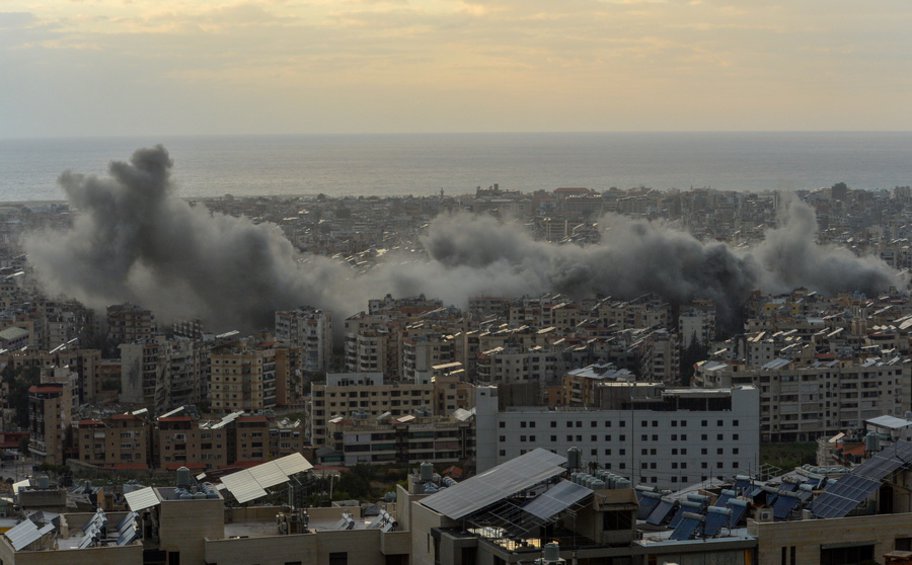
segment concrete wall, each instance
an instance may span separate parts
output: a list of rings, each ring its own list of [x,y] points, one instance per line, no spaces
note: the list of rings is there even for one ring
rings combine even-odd
[[[139,565],[143,563],[142,545],[138,543],[126,546],[113,546],[75,550],[39,551],[26,551],[16,552],[4,537],[0,543],[0,562],[4,565]]]
[[[159,527],[160,549],[170,552],[180,552],[181,563],[190,564],[201,564],[204,558],[204,539],[216,540],[224,537],[224,522],[223,499],[203,499],[201,500],[167,500],[162,502],[159,508]]]
[[[205,562],[211,565],[282,565],[286,563],[299,561],[304,565],[325,565],[329,563],[329,554],[334,553],[347,553],[348,565],[385,565],[385,557],[380,550],[380,530],[357,530],[355,531],[321,532],[315,534],[307,534],[219,540],[209,540],[205,542]]]
[[[795,547],[797,565],[819,565],[820,561],[821,547],[843,544],[852,545],[875,544],[874,559],[881,563],[884,554],[894,549],[895,539],[912,537],[912,514],[885,514],[885,515],[863,516],[824,520],[816,519],[799,521],[760,523],[749,521],[748,528],[752,535],[757,536],[759,541],[758,565],[781,565],[782,547],[786,548],[786,557],[790,558],[791,548]]]

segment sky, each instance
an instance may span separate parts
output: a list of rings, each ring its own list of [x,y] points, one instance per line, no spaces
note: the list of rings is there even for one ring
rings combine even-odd
[[[736,131],[772,130],[851,131],[912,130],[912,59],[907,44],[912,1],[791,0],[780,2],[692,0],[246,0],[1,0],[0,15],[0,137],[100,136],[104,135],[538,131]]]

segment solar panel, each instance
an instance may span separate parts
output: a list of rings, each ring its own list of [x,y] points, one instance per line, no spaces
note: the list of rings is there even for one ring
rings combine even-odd
[[[638,508],[637,519],[647,519],[660,503],[662,497],[659,493],[648,491],[641,491],[637,490]]]
[[[869,498],[880,488],[881,482],[893,472],[912,463],[912,443],[905,441],[897,441],[894,445],[876,454],[853,469],[834,483],[828,484],[824,492],[813,501],[811,509],[815,516],[822,518],[834,518],[846,516],[862,502]]]
[[[274,461],[271,461],[254,467],[249,470],[258,484],[265,489],[288,481],[288,477]]]
[[[711,506],[707,508],[703,533],[705,537],[710,537],[718,535],[722,528],[731,528],[732,509],[715,506]]]
[[[669,539],[679,541],[689,540],[695,537],[698,529],[703,521],[703,517],[702,515],[690,512],[686,512],[677,526],[676,526]]]
[[[662,497],[660,502],[650,514],[646,520],[648,524],[655,526],[660,526],[667,521],[675,507],[676,503],[675,499],[668,497]]]
[[[740,493],[744,493],[751,485],[751,481],[750,477],[743,475],[737,475],[735,483],[735,489]]]
[[[442,490],[421,500],[421,504],[452,519],[459,519],[499,501],[563,473],[565,469],[560,465],[566,464],[566,458],[541,448],[536,449],[479,474],[453,486]]]
[[[131,511],[125,515],[123,519],[118,523],[117,532],[123,532],[126,528],[135,526],[135,521],[138,517],[138,513]]]
[[[39,538],[37,526],[30,520],[27,519],[3,533],[7,538],[15,550],[18,551],[22,549]]]
[[[719,498],[715,502],[715,506],[724,508],[727,504],[728,501],[732,499],[736,496],[736,491],[728,489],[723,489],[720,494]]]
[[[240,504],[246,502],[265,496],[266,492],[256,480],[253,474],[248,470],[244,470],[222,477],[222,482]]]
[[[160,504],[160,500],[152,487],[147,487],[123,494],[131,511],[135,512],[139,512],[143,510]]]
[[[700,513],[702,509],[702,503],[691,501],[682,501],[669,526],[673,528],[677,527],[683,518],[685,513]]]
[[[774,516],[775,520],[785,520],[788,516],[800,503],[800,498],[795,495],[783,493],[781,492],[773,506]]]
[[[314,468],[300,453],[294,453],[289,455],[222,477],[222,483],[232,494],[239,503],[247,502],[266,495],[266,489],[287,482],[292,475]]]
[[[747,513],[749,507],[750,501],[742,498],[736,498],[728,501],[728,508],[732,511],[730,527],[737,527],[742,521]]]
[[[589,488],[566,480],[562,480],[524,506],[523,510],[536,517],[547,520],[585,498],[594,492]]]
[[[304,472],[313,468],[313,465],[305,459],[303,455],[299,453],[293,453],[274,460],[273,462],[289,477],[297,473]]]

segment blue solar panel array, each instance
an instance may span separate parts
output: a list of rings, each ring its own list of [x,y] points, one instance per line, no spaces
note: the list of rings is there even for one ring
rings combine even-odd
[[[820,518],[837,518],[846,516],[860,504],[877,492],[883,480],[899,469],[912,466],[912,442],[900,441],[873,456],[853,469],[834,483],[827,486],[824,492],[813,501],[811,508],[814,515]]]
[[[798,496],[793,493],[780,491],[780,493],[773,505],[774,519],[777,520],[783,520],[787,519],[790,513],[800,504],[801,500]]]
[[[737,496],[735,490],[725,489],[721,491],[719,498],[715,502],[715,506],[721,507],[725,507],[729,501]]]
[[[686,500],[682,502],[670,523],[669,526],[675,529],[683,519],[686,513],[694,513],[698,514],[702,512],[704,506],[699,502]]]
[[[668,520],[676,506],[676,502],[675,499],[668,497],[663,497],[660,502],[655,508],[646,520],[648,524],[655,526],[661,526]]]
[[[685,512],[672,533],[669,539],[673,540],[682,541],[692,539],[696,536],[704,520],[703,515],[690,512]]]
[[[637,518],[643,520],[647,519],[655,508],[658,506],[661,500],[661,494],[653,491],[646,491],[638,489],[636,491],[638,502],[638,513]]]
[[[750,501],[743,499],[733,499],[728,501],[728,506],[732,511],[730,527],[736,527],[739,525],[746,515],[749,507]]]
[[[712,537],[718,535],[723,528],[730,528],[732,513],[731,508],[726,508],[714,506],[707,507],[703,533],[705,537]]]

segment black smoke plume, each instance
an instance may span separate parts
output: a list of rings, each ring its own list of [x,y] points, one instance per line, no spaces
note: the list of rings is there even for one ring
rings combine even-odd
[[[215,327],[250,327],[270,324],[273,310],[306,304],[321,307],[343,317],[363,308],[368,298],[390,293],[398,297],[423,293],[457,305],[478,294],[512,296],[558,291],[576,297],[598,294],[627,298],[653,292],[677,304],[701,297],[715,300],[724,312],[735,312],[754,288],[779,293],[800,286],[829,293],[852,290],[874,294],[902,284],[899,274],[875,258],[858,257],[843,248],[817,245],[814,210],[794,199],[784,211],[781,227],[769,231],[763,244],[741,253],[719,242],[706,243],[663,225],[607,215],[602,221],[602,243],[587,246],[559,245],[534,240],[522,227],[488,217],[460,214],[436,218],[422,242],[427,253],[420,259],[390,255],[365,274],[357,274],[346,265],[324,257],[299,254],[277,227],[214,213],[176,198],[170,176],[172,162],[164,147],[136,150],[129,163],[113,162],[106,178],[65,173],[59,179],[76,214],[71,230],[29,234],[25,242],[28,258],[46,292],[71,297],[95,308],[126,301],[142,304],[164,319],[200,317]]]

